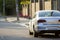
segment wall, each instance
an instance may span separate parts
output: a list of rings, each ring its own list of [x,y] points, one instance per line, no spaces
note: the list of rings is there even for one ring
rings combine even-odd
[[[51,10],[51,0],[47,1],[45,1],[44,5],[45,3],[45,10]]]

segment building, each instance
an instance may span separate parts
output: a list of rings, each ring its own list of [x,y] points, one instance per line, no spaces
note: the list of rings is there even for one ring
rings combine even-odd
[[[39,10],[59,10],[60,12],[60,0],[30,0],[31,3],[26,5],[23,5],[22,8],[22,14],[25,18],[25,16],[28,17],[32,18],[33,17],[35,12]]]

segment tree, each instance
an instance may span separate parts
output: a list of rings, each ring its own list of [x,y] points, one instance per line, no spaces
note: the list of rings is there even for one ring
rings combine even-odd
[[[20,4],[30,4],[30,0],[21,0]]]
[[[15,4],[15,0],[5,0],[5,4],[6,6],[5,5],[6,11],[6,15],[8,16],[12,15],[12,17],[15,13],[16,16],[15,8],[16,10],[15,6],[16,8]]]

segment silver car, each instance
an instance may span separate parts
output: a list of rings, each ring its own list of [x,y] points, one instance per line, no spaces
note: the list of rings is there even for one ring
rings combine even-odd
[[[38,37],[38,35],[45,33],[55,33],[56,36],[59,36],[60,30],[60,12],[56,10],[43,10],[36,12],[36,13],[32,19],[31,19],[29,23],[29,28],[28,26],[29,30],[29,34],[32,35],[33,33],[34,37]]]

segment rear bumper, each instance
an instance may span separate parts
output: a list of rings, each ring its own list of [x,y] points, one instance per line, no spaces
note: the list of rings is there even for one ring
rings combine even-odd
[[[38,33],[60,33],[60,30],[40,30],[42,31],[38,31]]]

